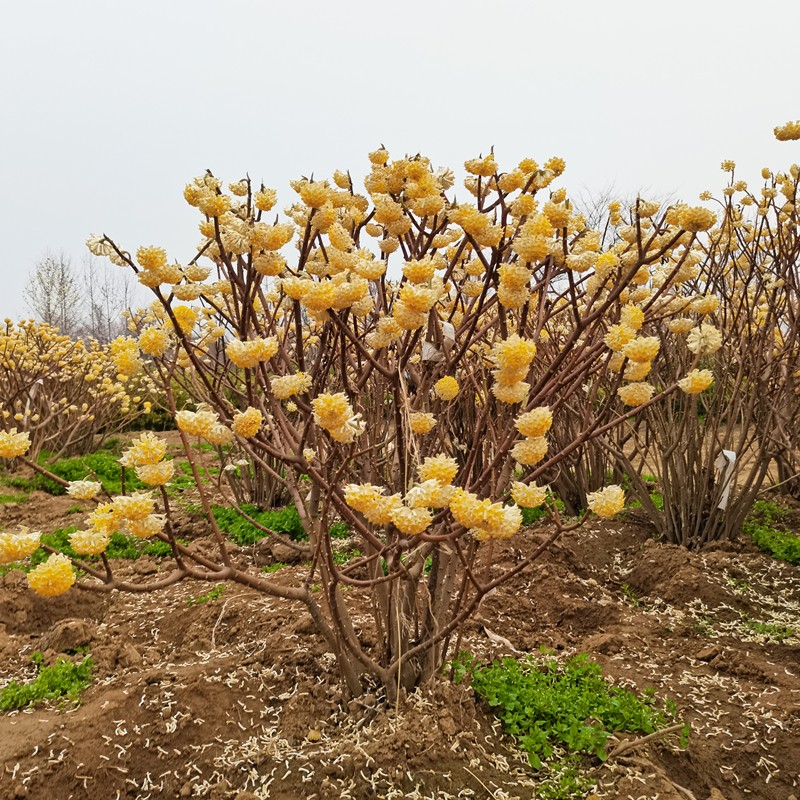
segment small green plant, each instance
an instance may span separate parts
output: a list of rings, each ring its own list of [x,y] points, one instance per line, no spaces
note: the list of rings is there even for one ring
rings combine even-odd
[[[350,549],[348,550],[334,551],[333,556],[334,563],[338,565],[342,565],[347,563],[351,560],[362,556],[362,552],[357,549]]]
[[[622,592],[627,602],[631,605],[638,608],[642,607],[642,601],[634,589],[629,584],[625,583],[621,585]]]
[[[793,629],[786,625],[769,623],[765,623],[743,616],[743,625],[752,632],[778,642],[782,642],[786,639],[792,637],[795,633]]]
[[[204,604],[210,601],[215,600],[220,598],[225,588],[225,584],[219,584],[205,594],[195,598],[190,598],[185,602],[190,606]]]
[[[768,501],[761,500],[754,503],[750,514],[742,526],[743,533],[749,536],[760,549],[777,559],[782,560],[794,565],[800,565],[800,536],[784,528],[783,521],[787,512],[776,504]]]
[[[745,593],[750,592],[752,588],[749,582],[743,579],[732,578],[728,578],[726,582],[735,592],[740,593]]]
[[[76,701],[84,690],[91,684],[92,660],[90,656],[86,656],[78,665],[60,657],[53,666],[44,667],[42,652],[35,652],[31,658],[39,673],[30,681],[23,683],[12,681],[0,693],[0,711],[8,711],[26,707],[43,701],[63,698],[69,701]]]
[[[274,510],[261,510],[253,505],[243,505],[242,510],[261,525],[273,531],[287,535],[294,540],[301,540],[307,538],[295,506]],[[266,534],[243,517],[237,513],[236,509],[222,506],[212,506],[212,512],[217,523],[221,530],[240,546],[250,545],[264,538]]]
[[[713,625],[713,621],[709,615],[701,613],[696,618],[692,624],[691,628],[694,634],[701,637],[710,638],[716,635]]]
[[[471,655],[463,654],[454,663],[454,678],[458,680],[469,674],[474,691],[495,711],[508,733],[516,737],[521,747],[527,752],[531,765],[538,769],[553,755],[555,747],[565,747],[569,753],[590,753],[603,760],[607,757],[606,744],[612,733],[623,732],[647,734],[655,732],[676,717],[674,704],[657,705],[652,690],[639,697],[629,690],[611,685],[604,679],[601,668],[583,653],[562,662],[549,656],[540,661],[532,657],[518,659],[506,658],[486,666],[477,665]]]
[[[112,495],[122,493],[122,468],[115,453],[100,451],[84,456],[58,460],[53,463],[47,463],[47,453],[42,453],[39,460],[53,474],[67,481],[74,481],[86,479],[99,480]],[[39,489],[54,495],[62,495],[66,493],[65,487],[37,473],[31,480],[34,489]],[[141,489],[145,486],[137,478],[134,471],[129,469],[125,474],[125,486],[127,491]]]
[[[263,566],[261,570],[264,573],[274,573],[287,566],[284,562],[276,562],[275,563]]]
[[[331,525],[329,529],[329,534],[332,539],[346,539],[350,537],[351,533],[350,527],[344,522],[336,522]]]
[[[27,493],[20,494],[14,493],[0,493],[0,505],[13,504],[20,504],[25,502],[29,498]]]

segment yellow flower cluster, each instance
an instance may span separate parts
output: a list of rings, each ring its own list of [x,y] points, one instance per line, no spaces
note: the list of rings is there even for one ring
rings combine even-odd
[[[119,460],[124,467],[132,467],[144,465],[156,465],[165,457],[167,450],[167,441],[150,432],[144,432],[136,439],[132,440],[131,445],[123,451],[123,455]]]
[[[139,347],[143,353],[151,356],[158,357],[163,356],[169,346],[169,335],[163,328],[155,327],[148,327],[143,330],[139,336]]]
[[[30,532],[27,528],[23,528],[16,534],[12,533],[0,532],[0,564],[6,564],[15,562],[30,555],[38,549],[40,542],[41,532]]]
[[[110,534],[92,529],[89,530],[77,531],[69,535],[70,545],[77,554],[82,555],[97,555],[105,551],[110,541]]]
[[[198,314],[197,310],[189,306],[183,305],[177,305],[172,308],[175,319],[181,332],[186,335],[190,335],[196,324],[198,319]]]
[[[641,363],[651,362],[658,352],[660,347],[660,342],[658,337],[636,337],[631,340],[623,347],[622,352],[626,358],[634,362]]]
[[[428,433],[435,427],[436,421],[433,414],[425,412],[411,412],[408,416],[409,425],[413,433],[420,435],[424,435]]]
[[[129,496],[119,495],[112,502],[99,505],[88,517],[87,521],[92,532],[105,536],[109,536],[123,528],[129,533],[139,538],[149,538],[162,530],[165,522],[164,515],[154,514],[155,502],[150,493],[137,492]],[[162,465],[142,465],[145,467]]]
[[[368,484],[350,484],[344,488],[344,499],[350,507],[359,512],[373,525],[385,525],[391,523],[394,510],[402,506],[402,501],[399,494],[384,496],[384,488]]]
[[[445,401],[449,401],[453,399],[458,395],[459,389],[458,381],[452,376],[448,376],[441,377],[434,385],[434,391],[437,397]]]
[[[523,508],[536,508],[544,504],[546,499],[546,489],[535,485],[527,485],[521,482],[512,482],[512,497],[517,505]]]
[[[536,354],[536,345],[531,341],[521,338],[517,334],[513,334],[505,340],[498,340],[492,348],[491,357],[496,367],[492,372],[495,379],[492,391],[498,401],[511,404],[524,402],[528,395],[530,385],[524,380],[527,376],[530,366]]]
[[[703,323],[689,331],[687,338],[687,345],[690,351],[697,355],[709,355],[714,353],[719,350],[722,344],[722,337],[720,332],[714,325]]]
[[[10,459],[24,455],[30,447],[30,438],[28,432],[17,432],[17,428],[13,428],[9,431],[0,431],[0,457]]]
[[[270,384],[273,393],[276,398],[281,400],[286,399],[297,394],[304,394],[310,389],[312,382],[311,376],[303,371],[289,375],[271,378]]]
[[[131,377],[140,373],[143,368],[143,363],[139,355],[139,348],[136,339],[129,337],[118,337],[110,343],[110,354],[115,367],[119,375],[125,377]]]
[[[547,453],[548,445],[546,437],[543,436],[539,437],[528,437],[517,442],[511,450],[511,456],[519,463],[526,466],[531,466],[541,461]]]
[[[246,410],[235,414],[232,424],[232,429],[235,434],[244,438],[251,438],[257,434],[263,422],[263,416],[259,410],[253,407],[249,406]]]
[[[154,500],[149,493],[141,492],[136,492],[130,495],[119,495],[113,499],[113,511],[121,520],[141,520],[153,513],[154,509]]]
[[[707,369],[692,369],[686,377],[678,381],[678,385],[681,390],[687,394],[699,394],[709,387],[713,382],[713,373]]]
[[[54,597],[65,593],[75,582],[75,575],[70,560],[64,555],[60,553],[55,553],[50,555],[48,559],[31,570],[27,577],[30,588],[42,597]]]
[[[469,529],[471,534],[481,541],[493,538],[511,538],[519,529],[522,522],[522,515],[519,506],[505,506],[501,503],[493,503],[487,499],[480,500],[474,493],[457,488],[450,502],[449,508],[455,520],[464,527]]]
[[[342,443],[351,443],[364,432],[364,424],[354,412],[345,394],[341,393],[332,394],[325,393],[320,395],[312,401],[315,423],[327,431],[335,441]]]
[[[200,407],[195,413],[185,410],[178,412],[175,417],[178,428],[188,435],[200,437],[210,442],[225,436],[219,430],[222,426],[216,413],[204,407]]]
[[[775,138],[780,141],[796,140],[800,139],[800,120],[793,121],[790,121],[780,126],[775,127],[774,132]]]
[[[655,390],[653,386],[646,382],[634,382],[620,387],[617,392],[618,395],[625,405],[632,406],[637,406],[647,402],[653,395]]]
[[[71,481],[67,488],[67,494],[79,500],[90,500],[96,497],[102,488],[102,486],[99,482],[87,480]]]
[[[175,469],[174,462],[170,460],[155,464],[143,464],[135,467],[135,472],[140,481],[146,485],[151,486],[165,486],[174,476]]]
[[[625,497],[623,489],[615,484],[593,493],[590,493],[587,497],[588,508],[601,518],[611,518],[621,511],[624,507]]]
[[[458,466],[456,460],[443,454],[426,457],[423,462],[418,468],[420,479],[424,482],[430,480],[434,480],[443,485],[451,484],[455,477],[458,471]]]
[[[150,538],[163,530],[165,522],[164,515],[151,514],[141,519],[133,520],[129,519],[125,521],[125,528],[128,533],[140,539]]]
[[[550,408],[542,405],[520,415],[515,422],[515,427],[523,436],[536,438],[545,436],[552,426],[553,416]]]
[[[677,225],[684,230],[691,232],[701,232],[710,229],[717,220],[713,212],[701,206],[694,207],[684,206],[678,209],[677,216]]]
[[[232,340],[226,344],[226,354],[235,365],[242,368],[251,368],[256,366],[261,362],[268,361],[278,352],[278,341],[273,337],[267,338],[258,338],[246,341]]]

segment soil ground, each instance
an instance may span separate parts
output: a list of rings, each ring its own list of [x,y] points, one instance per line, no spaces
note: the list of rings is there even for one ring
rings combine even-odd
[[[62,653],[88,647],[95,662],[95,682],[76,707],[51,705],[0,715],[0,800],[106,800],[204,797],[219,800],[365,798],[534,798],[540,777],[471,690],[444,677],[408,697],[400,708],[389,707],[376,692],[347,703],[341,694],[332,657],[300,607],[231,585],[209,602],[188,604],[211,587],[187,582],[154,595],[98,594],[76,588],[52,601],[31,594],[21,571],[10,571],[0,581],[0,685],[33,675],[30,654],[40,649],[49,663]],[[533,652],[544,646],[564,654],[587,651],[613,681],[675,701],[680,717],[693,727],[686,750],[675,739],[647,741],[602,765],[594,761],[597,797],[613,800],[797,800],[800,763],[800,570],[758,553],[747,543],[693,553],[652,541],[649,530],[629,512],[624,521],[590,523],[557,543],[540,562],[488,597],[466,630],[462,646],[482,659]],[[24,505],[3,507],[0,528],[9,529],[20,521],[47,530],[64,525],[70,499],[35,493]],[[509,565],[544,539],[547,527],[531,527],[504,546],[495,568]],[[119,573],[141,578],[170,568],[154,558],[116,564]],[[207,531],[201,519],[181,532],[202,546]],[[280,581],[293,582],[304,568],[297,564],[274,573]],[[354,591],[350,598],[368,617],[368,598]],[[780,641],[763,631],[765,626],[788,627]]]

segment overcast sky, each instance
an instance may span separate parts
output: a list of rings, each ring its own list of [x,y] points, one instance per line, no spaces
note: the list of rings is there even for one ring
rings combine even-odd
[[[668,4],[635,0],[484,0],[379,2],[148,0],[124,3],[81,0],[5,3],[0,38],[0,172],[6,189],[0,194],[2,296],[0,317],[27,314],[22,292],[28,273],[46,251],[64,251],[79,265],[89,233],[108,233],[129,250],[148,243],[165,246],[171,259],[187,262],[198,239],[197,213],[181,199],[185,182],[208,168],[228,182],[246,174],[279,190],[281,208],[295,198],[287,181],[301,175],[327,176],[338,167],[364,177],[367,152],[382,142],[395,157],[422,151],[438,166],[462,167],[464,160],[494,147],[500,166],[511,168],[525,155],[541,161],[558,154],[568,161],[563,183],[574,194],[600,191],[612,184],[621,192],[695,200],[699,191],[722,187],[721,159],[735,159],[739,177],[755,180],[762,165],[783,168],[800,159],[800,142],[776,143],[772,127],[800,117],[796,36],[800,26],[798,0],[672,0]]]

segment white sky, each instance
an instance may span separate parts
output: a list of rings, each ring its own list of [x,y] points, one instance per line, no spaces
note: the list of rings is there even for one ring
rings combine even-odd
[[[92,0],[25,0],[4,3],[0,43],[0,226],[1,317],[26,315],[22,292],[29,271],[46,250],[63,251],[80,263],[88,234],[105,232],[131,251],[143,243],[165,246],[171,259],[189,260],[199,237],[197,212],[182,201],[184,183],[208,168],[228,182],[249,174],[279,190],[281,209],[295,199],[287,181],[302,174],[325,178],[337,167],[364,177],[367,152],[383,142],[394,157],[422,151],[437,165],[461,169],[464,160],[494,147],[501,167],[513,168],[522,156],[566,158],[567,171],[560,182],[574,194],[598,192],[613,183],[621,193],[694,199],[702,189],[720,190],[724,177],[718,166],[723,157],[737,160],[737,176],[755,181],[762,165],[781,169],[800,159],[800,142],[776,143],[771,128],[800,116],[796,38],[800,25],[798,0],[672,0],[666,4],[643,0],[483,0],[382,2],[145,0],[127,3]]]

